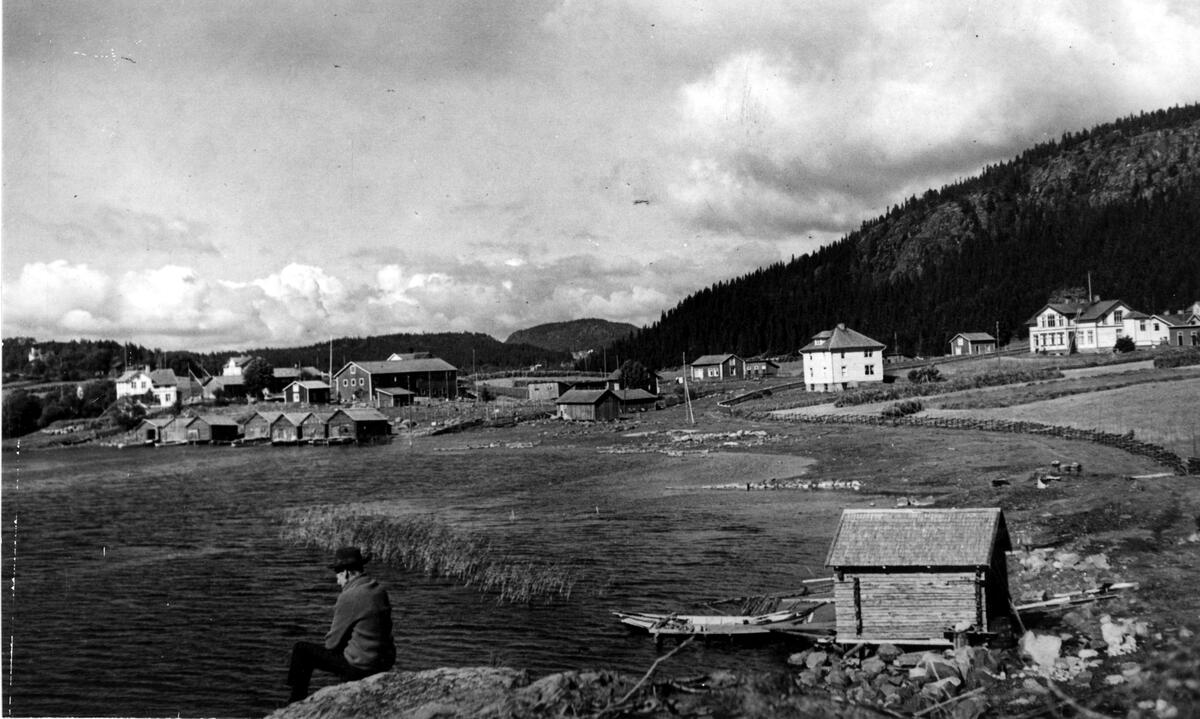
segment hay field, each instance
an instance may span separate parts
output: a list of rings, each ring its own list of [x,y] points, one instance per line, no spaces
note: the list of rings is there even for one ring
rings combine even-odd
[[[1031,421],[1118,433],[1133,431],[1138,439],[1158,444],[1182,456],[1200,456],[1200,376],[1171,382],[1151,382],[1004,407],[955,410],[931,409],[926,412],[932,416],[963,416]]]

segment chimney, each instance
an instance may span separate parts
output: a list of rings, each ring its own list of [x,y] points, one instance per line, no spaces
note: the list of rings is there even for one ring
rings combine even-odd
[[[843,331],[847,329],[845,324],[843,323],[838,323],[836,326],[837,329],[843,330]]]

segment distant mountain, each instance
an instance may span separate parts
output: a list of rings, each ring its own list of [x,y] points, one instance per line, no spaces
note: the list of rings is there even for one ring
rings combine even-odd
[[[525,344],[557,351],[577,352],[593,349],[598,350],[611,344],[616,340],[626,338],[639,328],[631,324],[614,322],[601,319],[590,318],[561,322],[544,324],[512,333],[504,343],[509,344]]]
[[[733,351],[744,356],[793,353],[817,333],[841,322],[905,354],[942,354],[954,333],[998,330],[1002,344],[1027,334],[1024,322],[1062,288],[1091,287],[1094,294],[1125,301],[1147,313],[1178,309],[1200,298],[1200,252],[1195,235],[1200,225],[1200,104],[1137,115],[1035,146],[1011,161],[986,168],[979,176],[911,198],[841,239],[816,251],[698,291],[664,313],[660,320],[612,346],[617,353],[655,367],[678,365],[680,356]]]

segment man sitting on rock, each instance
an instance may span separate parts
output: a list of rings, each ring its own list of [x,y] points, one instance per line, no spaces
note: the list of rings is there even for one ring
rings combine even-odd
[[[392,621],[389,597],[385,588],[363,571],[367,560],[358,547],[344,547],[336,550],[334,562],[328,567],[336,572],[336,580],[342,589],[335,605],[332,624],[322,645],[310,642],[297,642],[293,649],[287,683],[292,687],[290,701],[294,702],[306,697],[313,669],[318,669],[335,674],[343,681],[357,680],[390,669],[395,661],[395,649],[392,636]]]

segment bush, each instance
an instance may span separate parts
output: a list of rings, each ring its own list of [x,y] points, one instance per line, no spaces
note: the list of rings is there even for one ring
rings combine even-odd
[[[1114,347],[1114,352],[1121,353],[1127,353],[1135,351],[1136,347],[1134,340],[1130,337],[1127,336],[1117,337]]]
[[[881,415],[888,418],[896,418],[917,413],[924,409],[923,404],[919,399],[911,399],[895,403],[887,407],[881,411]]]
[[[1157,368],[1166,368],[1188,366],[1200,364],[1200,348],[1188,348],[1181,351],[1174,351],[1168,354],[1164,354],[1160,355],[1154,359],[1154,366]]]
[[[909,381],[915,384],[921,384],[939,382],[944,380],[940,372],[935,365],[930,365],[925,367],[916,368],[909,371],[908,376]]]

